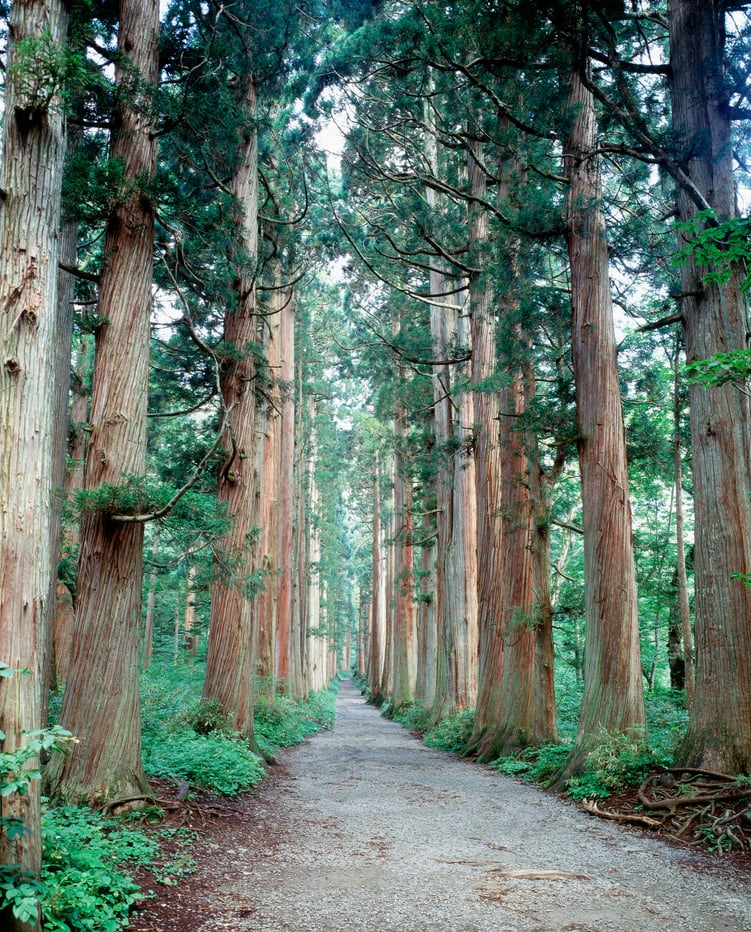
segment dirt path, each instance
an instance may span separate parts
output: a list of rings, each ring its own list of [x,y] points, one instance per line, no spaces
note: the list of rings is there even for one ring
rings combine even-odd
[[[498,775],[489,769],[424,747],[401,727],[386,720],[364,702],[352,683],[344,682],[339,695],[335,728],[288,752],[268,784],[214,838],[215,847],[205,851],[194,879],[158,904],[156,915],[133,926],[136,932],[209,932],[254,930],[308,932],[551,932],[558,929],[608,932],[726,932],[751,929],[751,879],[739,871],[726,870],[718,858],[674,849],[634,831],[601,821],[540,790]]]

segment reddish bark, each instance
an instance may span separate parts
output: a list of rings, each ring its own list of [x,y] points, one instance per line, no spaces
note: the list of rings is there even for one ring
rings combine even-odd
[[[687,734],[677,756],[682,764],[733,774],[751,770],[751,590],[735,574],[751,574],[751,413],[748,396],[732,384],[712,387],[692,385],[689,394],[695,521],[694,579],[695,584],[696,685]],[[693,0],[671,0],[669,7],[673,119],[679,163],[689,183],[678,185],[677,204],[680,220],[691,221],[700,206],[711,205],[720,221],[736,216],[732,132],[725,61],[725,6]],[[745,268],[735,265],[726,283],[705,281],[706,270],[689,261],[682,266],[682,309],[687,361],[707,360],[713,353],[747,349],[748,319],[746,300],[741,286]]]
[[[249,345],[256,343],[257,330],[255,278],[258,249],[258,168],[257,134],[254,123],[256,110],[256,89],[249,75],[243,89],[242,108],[247,117],[238,144],[238,163],[232,183],[238,217],[236,305],[225,314],[224,342],[235,350],[233,357],[224,360],[221,389],[228,422],[224,444],[226,457],[218,478],[218,497],[227,507],[234,523],[222,542],[223,556],[212,586],[207,663],[203,694],[205,699],[217,702],[229,716],[232,728],[253,744],[253,598],[257,587],[258,553],[256,528],[259,524],[258,479],[256,472],[258,450],[255,385],[257,364]]]
[[[482,274],[474,277],[470,283],[471,341],[472,345],[471,379],[474,387],[474,449],[477,527],[478,599],[479,653],[478,664],[478,691],[473,733],[467,747],[467,753],[477,753],[484,744],[486,734],[498,720],[504,661],[504,646],[501,621],[502,591],[501,587],[502,545],[502,525],[499,506],[501,499],[501,450],[499,433],[500,411],[498,393],[486,389],[496,370],[496,335],[495,318],[489,307],[487,278]],[[470,238],[476,249],[487,237],[487,219],[483,210],[473,210]],[[474,193],[481,197],[486,187],[486,178],[477,160],[470,157],[468,165],[470,183]]]
[[[572,121],[565,147],[565,170],[569,183],[567,214],[567,237],[571,274],[572,308],[572,352],[577,404],[578,446],[583,514],[586,630],[583,703],[578,732],[566,774],[578,768],[601,730],[644,730],[645,718],[642,689],[637,602],[625,442],[608,267],[608,253],[597,159],[597,129],[593,98],[578,74],[571,75],[568,106]]]
[[[118,520],[116,503],[112,513],[98,507],[88,511],[82,522],[76,606],[75,641],[60,722],[79,738],[68,757],[53,756],[45,776],[53,797],[94,804],[120,797],[138,796],[148,789],[141,765],[139,688],[143,523]],[[97,336],[85,485],[88,492],[121,485],[124,477],[139,477],[145,473],[146,429],[154,219],[153,207],[144,184],[154,174],[157,150],[147,92],[138,99],[124,93],[110,153],[123,164],[127,188],[111,212],[106,224],[99,301],[100,324]],[[158,4],[152,0],[121,0],[118,46],[122,59],[116,74],[116,83],[132,87],[134,71],[147,89],[155,87],[158,69]]]
[[[295,452],[295,324],[293,294],[287,290],[280,314],[280,364],[279,375],[282,385],[281,400],[279,554],[280,571],[277,616],[276,661],[275,673],[281,687],[290,690],[292,663],[294,548],[295,485],[294,476]]]

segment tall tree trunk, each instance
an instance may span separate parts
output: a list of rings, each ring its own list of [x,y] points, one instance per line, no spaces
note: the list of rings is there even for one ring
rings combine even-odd
[[[54,447],[55,476],[52,487],[62,491],[62,498],[70,500],[76,492],[84,487],[84,469],[88,435],[84,428],[88,423],[89,394],[78,371],[71,377],[72,335],[74,288],[74,276],[60,269],[58,288],[58,303],[61,333],[56,364],[56,421]],[[72,648],[75,613],[71,589],[59,582],[56,587],[55,610],[52,634],[51,688],[57,689],[59,681],[66,682]],[[56,580],[60,559],[69,560],[77,550],[79,543],[79,526],[77,521],[72,521],[53,532],[51,543],[53,555],[52,572]],[[77,223],[64,223],[59,236],[60,262],[72,266],[77,262],[76,242]],[[69,413],[69,394],[73,394]],[[72,465],[67,469],[66,463],[69,459]],[[62,513],[56,512],[59,519]]]
[[[306,647],[309,689],[314,692],[319,691],[325,681],[326,655],[327,640],[323,633],[327,622],[326,604],[322,601],[320,568],[321,550],[320,525],[318,518],[320,503],[320,497],[315,476],[316,440],[312,436],[310,462],[308,532],[310,540],[310,553],[308,575],[308,591],[307,638]]]
[[[395,546],[393,541],[396,531],[392,500],[392,513],[384,527],[384,537],[388,544],[383,547],[382,575],[381,580],[383,627],[383,660],[380,685],[377,695],[381,701],[386,701],[392,696],[393,686],[395,623],[394,579],[395,575]],[[392,477],[394,467],[392,462]]]
[[[251,77],[246,76],[241,107],[247,121],[239,132],[238,163],[233,176],[232,188],[238,213],[236,255],[238,262],[235,305],[225,316],[224,342],[235,350],[233,357],[224,360],[221,390],[228,421],[225,442],[226,458],[218,477],[218,497],[227,507],[234,523],[222,542],[223,564],[212,585],[207,665],[203,693],[205,699],[218,702],[229,717],[233,729],[253,744],[253,602],[257,553],[256,529],[258,525],[256,405],[255,389],[256,361],[250,346],[256,343],[257,331],[255,275],[258,250],[258,155],[256,126],[256,90]]]
[[[50,554],[51,560],[51,590],[47,605],[51,615],[45,623],[45,657],[43,662],[42,711],[41,721],[46,726],[48,701],[51,686],[56,689],[55,646],[55,632],[57,613],[57,576],[61,552],[62,532],[62,509],[66,476],[69,395],[70,391],[73,324],[74,279],[70,273],[59,270],[56,330],[57,334],[54,384],[55,388],[55,420],[53,442],[53,462]],[[64,223],[58,235],[60,261],[75,265],[76,255],[77,224]]]
[[[696,687],[687,734],[677,755],[682,764],[734,774],[751,770],[751,590],[735,574],[751,574],[751,433],[749,399],[734,384],[712,387],[693,385],[689,392],[695,519],[695,586]],[[673,124],[679,163],[696,190],[714,210],[719,221],[736,216],[729,90],[725,66],[725,4],[688,0],[671,0],[669,7]],[[690,259],[681,267],[682,305],[687,361],[706,360],[715,353],[746,349],[749,326],[746,302],[741,285],[744,271],[736,264],[726,283],[704,281],[706,271]],[[691,221],[698,206],[684,184],[676,191],[679,220]]]
[[[144,670],[149,670],[153,654],[153,641],[154,615],[156,599],[157,573],[156,563],[159,552],[159,536],[158,525],[154,525],[151,554],[152,560],[152,567],[149,574],[146,612],[143,643],[143,654],[142,665]]]
[[[112,157],[122,163],[128,187],[107,219],[99,301],[99,315],[86,472],[86,491],[121,485],[124,477],[139,477],[145,474],[146,433],[154,213],[147,186],[155,171],[157,149],[149,94],[157,84],[159,13],[157,0],[121,0],[118,45],[121,57],[116,74],[121,104],[111,146]],[[135,797],[148,791],[141,760],[139,674],[143,562],[143,523],[117,520],[117,505],[112,514],[100,508],[89,510],[82,523],[76,605],[75,640],[60,722],[79,738],[68,756],[54,755],[46,773],[52,796],[92,804],[121,797]]]
[[[295,358],[294,390],[296,399],[294,417],[294,451],[293,480],[293,510],[292,573],[290,648],[290,689],[294,696],[307,696],[304,641],[307,612],[306,589],[303,583],[309,560],[306,517],[307,495],[307,471],[304,465],[307,451],[304,439],[304,429],[306,408],[303,397],[303,365],[300,353]]]
[[[475,530],[474,462],[466,455],[473,419],[471,393],[466,393],[460,398],[454,387],[463,375],[457,364],[433,366],[434,424],[435,433],[437,530],[436,621],[437,666],[435,678],[435,697],[429,716],[435,722],[475,703],[476,696],[477,572],[474,542],[470,540]],[[441,259],[434,259],[429,278],[433,303],[429,309],[433,350],[436,359],[447,360],[454,347],[469,344],[468,325],[454,296],[446,296],[456,286],[440,269]],[[434,175],[439,176],[438,156],[435,136],[431,133],[426,136],[426,153]],[[441,205],[434,189],[428,186],[426,198],[433,212],[436,225],[441,223]]]
[[[254,601],[255,662],[259,688],[271,695],[275,690],[276,644],[281,559],[280,548],[280,530],[282,431],[281,412],[283,389],[280,384],[281,349],[281,315],[291,296],[281,286],[281,269],[277,263],[275,287],[261,320],[262,333],[258,341],[264,347],[265,367],[268,372],[265,387],[265,396],[259,410],[257,431],[260,437],[261,458],[260,481],[260,536],[259,547],[261,566],[263,572],[262,589]]]
[[[11,7],[9,65],[6,71],[1,184],[4,196],[0,218],[0,341],[3,355],[0,364],[0,494],[3,500],[0,509],[0,660],[15,672],[0,683],[0,727],[4,736],[2,751],[10,754],[25,745],[24,733],[41,727],[44,648],[47,639],[45,626],[51,624],[54,581],[50,548],[53,463],[52,441],[56,415],[54,394],[57,299],[58,229],[64,136],[61,102],[32,99],[24,88],[24,71],[37,65],[18,50],[20,42],[52,42],[58,50],[64,46],[67,26],[65,7],[54,0],[16,0]],[[0,814],[3,819],[21,819],[26,830],[11,837],[4,830],[0,838],[0,865],[39,875],[41,857],[39,781],[32,778],[28,792],[1,797]],[[1,926],[10,930],[37,930],[40,922],[21,923],[8,913],[0,915]]]
[[[394,543],[395,559],[394,590],[393,663],[393,688],[390,696],[394,713],[414,701],[417,671],[417,639],[414,573],[413,520],[411,513],[412,501],[412,480],[408,473],[404,456],[400,448],[405,439],[404,413],[398,411],[395,424],[396,448],[394,463],[394,513],[397,530]]]
[[[356,661],[355,672],[362,677],[366,674],[366,659],[368,648],[368,615],[369,601],[368,588],[361,579],[359,583],[358,598],[358,627]]]
[[[509,279],[504,290],[501,319],[507,348],[504,360],[506,386],[501,389],[498,400],[499,496],[495,503],[499,552],[497,603],[502,643],[495,659],[500,663],[500,681],[482,683],[492,698],[493,717],[482,721],[476,731],[479,738],[474,749],[480,759],[491,759],[524,746],[548,741],[555,737],[554,700],[552,688],[552,629],[549,606],[545,606],[546,587],[539,586],[546,551],[537,537],[534,506],[540,506],[541,478],[533,431],[524,425],[526,409],[534,394],[534,374],[531,356],[531,335],[525,335],[519,322],[519,293],[523,286],[520,256],[522,249],[518,238],[510,233],[505,248]],[[515,158],[503,170],[497,193],[502,204],[510,200],[509,178],[519,176],[524,171]],[[470,176],[475,195],[485,195],[485,176],[473,157]],[[478,336],[485,343],[484,351],[489,353],[488,339],[495,332],[485,333],[480,309],[482,298],[478,295]],[[484,223],[475,222],[475,251],[481,251],[485,237]],[[493,359],[484,362],[489,373],[493,373]]]
[[[693,703],[695,684],[691,618],[686,567],[684,516],[683,507],[682,451],[681,436],[681,410],[679,391],[680,367],[680,358],[679,339],[676,338],[674,369],[673,453],[676,530],[676,562],[675,581],[677,596],[677,641],[680,646],[681,676],[681,688],[685,688],[687,709],[690,709]],[[670,663],[672,686],[674,664]]]
[[[196,566],[190,564],[186,577],[186,589],[183,632],[183,647],[186,653],[193,655],[197,653],[199,638],[196,628],[195,591]]]
[[[535,618],[535,708],[534,743],[555,743],[558,739],[557,731],[554,671],[555,656],[553,630],[553,609],[551,589],[551,545],[550,534],[552,511],[552,490],[564,467],[566,458],[564,445],[558,448],[552,465],[546,474],[543,468],[535,426],[528,425],[526,431],[526,453],[528,461],[528,473],[530,504],[532,514],[531,555],[533,567]],[[525,380],[525,406],[531,405],[536,391],[536,384],[533,361],[529,359],[526,365]]]
[[[87,384],[91,369],[92,358],[90,341],[81,340],[80,345],[76,352],[76,359],[70,387],[72,398],[70,406],[67,454],[68,468],[65,475],[64,486],[66,500],[72,501],[78,491],[85,487],[85,465],[88,448],[88,429],[90,413],[90,393]],[[80,525],[78,521],[69,523],[64,529],[63,552],[66,557],[77,553],[80,542]]]
[[[511,385],[500,392],[499,442],[501,449],[501,491],[500,504],[502,527],[499,571],[501,579],[501,635],[503,639],[503,664],[496,720],[490,722],[477,751],[479,759],[489,760],[535,742],[536,698],[535,694],[536,674],[535,658],[537,638],[532,543],[532,517],[524,432],[517,426],[524,413],[524,387],[521,375],[517,372],[512,379]]]
[[[471,279],[469,289],[472,352],[471,377],[474,388],[474,446],[477,530],[477,563],[483,569],[478,578],[478,625],[479,629],[478,692],[473,732],[466,750],[470,754],[479,753],[488,732],[498,720],[504,660],[504,645],[501,622],[502,600],[502,523],[499,505],[501,501],[501,448],[499,434],[500,410],[498,392],[487,389],[496,371],[496,331],[495,316],[489,306],[489,284],[487,276],[481,272]],[[471,218],[470,241],[477,254],[487,237],[487,218],[484,211],[474,207]],[[470,157],[468,161],[468,172],[471,190],[475,196],[482,197],[486,190],[486,178],[478,160]]]
[[[383,647],[384,643],[382,587],[381,516],[379,460],[377,452],[374,458],[373,481],[372,544],[372,590],[370,612],[370,630],[368,660],[368,675],[367,680],[372,700],[378,704],[382,699],[381,688],[383,668]]]
[[[437,627],[436,604],[437,580],[437,563],[436,530],[430,513],[423,516],[423,523],[421,533],[422,543],[420,591],[420,599],[418,607],[418,675],[416,689],[416,698],[422,701],[424,708],[430,708],[434,704],[436,696],[437,650]]]
[[[576,72],[570,76],[568,110],[572,124],[564,148],[564,169],[569,182],[567,213],[567,239],[571,271],[572,307],[572,350],[577,406],[578,444],[583,514],[586,630],[583,706],[573,752],[561,778],[579,768],[600,730],[616,731],[643,730],[645,726],[636,591],[624,426],[621,403],[609,277],[607,245],[596,150],[597,130],[593,98]]]
[[[281,420],[279,546],[280,574],[278,588],[276,655],[275,674],[280,687],[286,691],[291,690],[292,648],[292,628],[294,553],[295,485],[294,466],[295,458],[295,322],[293,292],[288,288],[280,314],[280,342]]]

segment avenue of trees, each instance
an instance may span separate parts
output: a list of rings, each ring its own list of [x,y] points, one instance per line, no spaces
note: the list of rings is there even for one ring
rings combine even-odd
[[[645,692],[667,686],[684,691],[690,722],[675,755],[679,764],[732,775],[751,772],[751,429],[749,404],[747,179],[751,5],[723,0],[549,0],[531,7],[520,0],[234,2],[129,0],[64,5],[48,0],[14,0],[5,12],[2,178],[0,182],[0,723],[5,789],[0,802],[1,870],[39,876],[41,801],[128,809],[151,799],[141,755],[140,674],[154,659],[206,651],[203,699],[255,751],[253,701],[279,692],[302,698],[348,667],[360,674],[372,699],[393,714],[417,702],[431,723],[475,709],[466,753],[486,761],[557,741],[556,686],[582,690],[578,735],[556,779],[567,781],[606,735],[645,736]],[[49,689],[62,691],[61,736],[47,731]],[[39,921],[1,916],[11,929],[38,929]]]

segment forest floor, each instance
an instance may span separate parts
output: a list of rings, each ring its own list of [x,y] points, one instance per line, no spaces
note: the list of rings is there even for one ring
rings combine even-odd
[[[384,719],[347,680],[340,688],[335,727],[283,752],[258,791],[239,800],[196,800],[171,814],[170,821],[195,827],[200,835],[190,851],[196,861],[195,872],[175,887],[160,887],[128,927],[134,932],[208,932],[262,930],[269,932],[524,932],[732,932],[751,929],[751,859],[707,853],[589,815],[573,803],[472,762],[427,748],[401,726]]]

